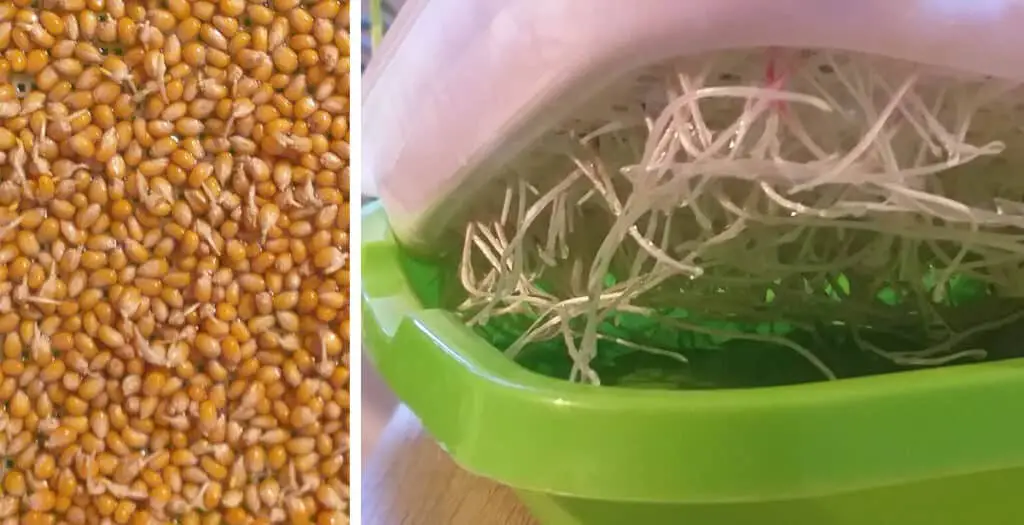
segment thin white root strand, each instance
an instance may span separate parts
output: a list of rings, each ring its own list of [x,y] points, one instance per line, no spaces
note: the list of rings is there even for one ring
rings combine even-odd
[[[810,349],[782,335],[708,327],[702,322],[729,319],[740,324],[770,320],[769,309],[803,327],[824,323],[899,331],[902,321],[933,334],[946,330],[950,282],[964,274],[990,285],[992,297],[1024,298],[1017,272],[1024,268],[1024,186],[1016,175],[964,169],[1014,150],[998,136],[977,137],[980,111],[1011,95],[1007,82],[953,79],[872,57],[823,53],[787,57],[782,75],[769,82],[750,81],[779,53],[733,53],[730,58],[693,59],[658,70],[662,83],[624,84],[613,109],[595,107],[595,119],[577,118],[568,129],[557,129],[528,168],[512,166],[511,182],[465,228],[457,278],[467,296],[460,309],[470,324],[481,325],[498,316],[521,315],[533,320],[505,351],[515,359],[529,344],[561,340],[572,362],[571,380],[601,384],[593,365],[599,340],[687,364],[685,349],[665,349],[601,332],[602,323],[622,312],[647,313],[686,332],[786,347],[804,358],[830,380],[838,375]],[[896,352],[883,349],[852,331],[855,344],[900,366],[934,366],[987,357],[984,348],[962,348],[976,336],[1022,320],[1023,313],[982,322],[950,334],[943,342],[918,351]],[[888,286],[900,290],[907,302],[901,306],[883,305],[876,296]],[[663,318],[658,307],[686,310],[687,318]],[[728,63],[742,70],[739,75],[723,75],[719,67]],[[716,79],[732,82],[746,77],[747,85],[711,84]],[[927,273],[934,274],[933,285],[923,284]],[[894,311],[912,312],[897,320]],[[214,238],[203,237],[216,250]]]

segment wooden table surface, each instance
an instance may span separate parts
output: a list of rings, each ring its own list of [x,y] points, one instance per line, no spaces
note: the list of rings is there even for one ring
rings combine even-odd
[[[423,429],[416,417],[390,394],[368,364],[364,362],[363,381],[363,434],[362,525],[537,525],[510,490],[487,480],[476,477],[458,468]]]

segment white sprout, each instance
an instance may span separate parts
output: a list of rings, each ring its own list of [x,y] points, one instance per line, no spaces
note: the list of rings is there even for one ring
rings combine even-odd
[[[686,363],[688,358],[676,348],[664,348],[602,332],[602,324],[625,313],[649,316],[684,332],[724,340],[745,340],[792,349],[830,379],[837,375],[813,350],[783,335],[705,326],[706,321],[729,321],[732,326],[774,322],[788,314],[793,324],[811,331],[821,322],[848,327],[858,347],[902,366],[931,366],[988,356],[985,350],[972,347],[975,336],[1002,328],[1023,317],[997,308],[991,317],[952,329],[957,314],[948,304],[951,281],[964,275],[991,285],[993,298],[1024,296],[1014,273],[1024,266],[1024,190],[1011,175],[992,176],[962,168],[1010,151],[998,137],[978,134],[975,115],[1017,87],[1004,82],[941,78],[922,68],[869,57],[818,53],[824,60],[789,60],[782,75],[766,85],[728,85],[764,70],[765,55],[738,52],[658,67],[659,82],[641,82],[613,91],[616,109],[600,108],[552,131],[543,145],[509,167],[509,178],[465,225],[458,279],[467,297],[459,308],[470,325],[482,325],[500,315],[524,315],[533,320],[505,351],[513,359],[534,342],[561,341],[572,360],[571,380],[601,384],[592,364],[600,341]],[[868,340],[863,333],[902,333],[917,329],[943,341],[923,350],[891,352]],[[883,305],[876,295],[893,285],[908,301],[901,306]],[[664,318],[658,310],[670,306],[688,312],[686,319]]]

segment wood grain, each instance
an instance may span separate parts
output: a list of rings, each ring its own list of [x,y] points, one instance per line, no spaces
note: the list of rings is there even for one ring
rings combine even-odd
[[[399,401],[368,361],[364,360],[362,368],[361,405],[361,458],[365,466],[379,442],[385,428],[399,405]]]
[[[378,442],[372,445],[373,452],[364,464],[362,483],[362,521],[364,525],[537,525],[511,490],[463,471],[451,460],[423,430],[418,420],[408,409],[400,405],[380,434]]]

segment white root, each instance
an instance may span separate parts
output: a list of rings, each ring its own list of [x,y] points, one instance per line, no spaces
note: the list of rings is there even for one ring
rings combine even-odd
[[[981,279],[1007,298],[1022,294],[1009,268],[1024,269],[1024,186],[1010,175],[999,177],[959,169],[1013,150],[999,136],[978,137],[977,112],[1012,92],[1005,82],[952,79],[877,58],[823,53],[826,70],[820,61],[795,61],[770,85],[712,85],[725,61],[697,59],[657,70],[665,82],[627,87],[626,109],[598,110],[554,131],[526,166],[513,165],[494,201],[465,225],[458,280],[468,297],[459,308],[470,325],[482,325],[501,315],[521,315],[532,320],[505,351],[513,359],[532,343],[560,340],[572,361],[571,381],[602,382],[592,365],[600,341],[686,363],[684,353],[602,332],[602,324],[623,312],[658,317],[660,311],[647,305],[671,303],[694,317],[668,320],[684,332],[722,339],[744,339],[788,348],[804,357],[828,379],[837,374],[810,349],[781,335],[703,326],[699,320],[746,319],[748,323],[765,321],[765,292],[782,307],[844,326],[898,322],[873,294],[892,284],[909,289],[921,319],[902,320],[930,333],[949,311],[935,307],[948,301],[949,283],[960,274]],[[1020,320],[1012,316],[971,326],[922,351],[898,352],[883,350],[852,330],[856,345],[901,366],[933,366],[987,356],[985,350],[969,347],[973,337]],[[762,72],[764,55],[736,53],[734,62]],[[838,293],[836,276],[859,279]],[[671,295],[661,288],[667,282],[678,288]],[[557,291],[539,284],[555,282]],[[295,196],[305,204],[301,187]]]

